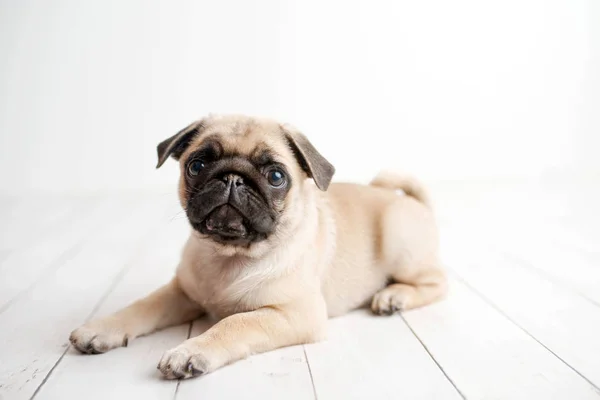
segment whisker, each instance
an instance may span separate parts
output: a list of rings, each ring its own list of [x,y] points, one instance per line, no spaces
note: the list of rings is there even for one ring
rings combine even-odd
[[[185,209],[180,210],[175,214],[172,216],[170,220],[171,222],[177,219],[180,219],[186,215],[185,213],[187,213],[187,209],[183,208]]]

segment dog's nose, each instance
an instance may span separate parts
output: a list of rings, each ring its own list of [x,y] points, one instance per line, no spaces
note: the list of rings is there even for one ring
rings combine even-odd
[[[236,187],[238,187],[244,184],[243,176],[242,178],[241,176],[234,174],[226,174],[223,178],[223,179],[226,183],[230,183]]]

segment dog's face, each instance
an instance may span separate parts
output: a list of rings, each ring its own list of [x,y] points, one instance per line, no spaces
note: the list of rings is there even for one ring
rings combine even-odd
[[[297,214],[303,200],[302,190],[308,178],[312,178],[319,189],[326,190],[334,173],[334,168],[311,144],[303,135],[293,129],[271,121],[242,116],[210,116],[194,123],[158,145],[159,168],[169,156],[179,160],[181,172],[179,187],[179,197],[192,227],[201,237],[223,247],[247,249],[276,236],[282,225],[300,221],[302,216]]]

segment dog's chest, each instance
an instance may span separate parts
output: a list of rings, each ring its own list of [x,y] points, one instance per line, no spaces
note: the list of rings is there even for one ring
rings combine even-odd
[[[206,312],[218,318],[222,318],[235,313],[250,311],[271,304],[278,299],[277,283],[268,279],[266,266],[260,265],[241,267],[217,265],[207,265],[203,263],[192,263],[181,265],[177,272],[178,277],[183,290],[191,299],[203,307]]]

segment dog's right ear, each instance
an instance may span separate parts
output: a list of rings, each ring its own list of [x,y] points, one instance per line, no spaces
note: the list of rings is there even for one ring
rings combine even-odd
[[[157,147],[158,161],[156,168],[160,168],[170,155],[176,160],[178,160],[190,143],[193,138],[199,133],[202,126],[202,121],[196,121],[183,129],[171,137],[159,143]]]

